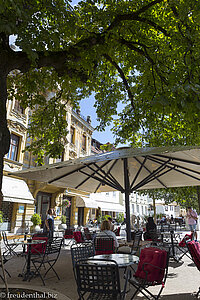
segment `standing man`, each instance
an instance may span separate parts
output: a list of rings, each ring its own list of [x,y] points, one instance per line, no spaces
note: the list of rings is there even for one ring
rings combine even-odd
[[[194,236],[196,241],[197,239],[196,225],[198,217],[196,212],[190,207],[187,208],[187,213],[186,217],[188,220],[188,224],[191,231],[192,234],[193,232],[193,238]]]

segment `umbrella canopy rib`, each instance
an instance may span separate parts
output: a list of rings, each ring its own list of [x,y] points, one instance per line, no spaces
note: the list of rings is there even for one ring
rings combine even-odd
[[[163,173],[160,173],[156,176],[152,178],[151,178],[144,183],[142,182],[137,185],[137,187],[136,185],[134,189],[136,190],[145,185],[149,183],[150,182],[155,181],[153,180],[158,180],[158,178],[166,174],[172,170],[174,169],[172,167],[171,169],[165,170]],[[166,188],[167,188],[166,184],[165,187]],[[163,168],[162,172],[164,170]],[[164,168],[166,169],[166,167]]]
[[[200,172],[186,167],[175,164],[177,163],[169,162],[169,165],[171,165],[175,167],[180,168],[187,171],[200,175]],[[159,159],[151,157],[152,158],[148,158],[155,162],[160,163],[164,162],[164,160]]]
[[[131,190],[133,188],[134,184],[142,170],[143,167],[147,159],[147,157],[145,157],[142,163],[140,161],[139,164],[140,162],[140,167],[133,180],[130,186]],[[135,160],[137,161],[136,157]]]
[[[119,189],[113,184],[109,182],[105,179],[102,179],[93,175],[90,174],[89,176],[86,172],[82,171],[84,170],[79,170],[79,172],[80,172],[88,177],[92,178],[99,182],[101,182],[101,184],[110,186],[111,187],[117,190]],[[122,190],[121,192],[123,192]]]
[[[118,159],[115,159],[108,171],[107,173],[109,173],[111,175],[110,171],[112,170],[114,166],[118,161]],[[98,190],[101,185],[101,182],[97,187],[95,191],[96,193]],[[122,189],[124,193],[123,186],[122,188]],[[110,162],[110,161],[109,160],[109,162]],[[121,185],[120,184],[120,186],[121,186]]]
[[[182,169],[190,172],[195,173],[200,175],[200,172],[194,170],[181,166],[175,164],[171,162],[169,162],[169,165],[165,166],[171,169],[169,170],[173,170],[189,177],[197,180],[200,181],[200,178],[197,177],[193,175],[187,173],[180,170],[178,169]],[[158,161],[152,158],[151,160],[153,161],[161,164],[163,161],[164,160]]]
[[[69,172],[58,177],[56,177],[53,179],[48,181],[49,184],[64,178],[72,174],[81,170],[82,169],[86,168],[86,166],[82,166],[78,168]]]
[[[168,188],[166,186],[161,180],[157,179],[156,179],[164,188]],[[151,174],[152,173],[144,164],[143,168],[149,172]],[[135,157],[135,158],[141,165],[141,162]],[[132,190],[133,191],[136,189],[133,187]],[[143,180],[145,180],[144,178],[141,182],[142,184]],[[146,157],[149,159],[149,156]]]
[[[90,177],[87,177],[87,178],[78,184],[75,188],[76,190],[78,188],[90,179]],[[109,162],[110,161],[106,161],[101,167],[102,167],[106,166]],[[93,172],[92,175],[93,175],[97,172]]]
[[[155,170],[152,172],[139,183],[134,187],[135,190],[153,180],[158,179],[158,177],[160,177],[162,173],[161,172],[166,168],[166,164],[169,162],[166,162],[160,166]],[[158,176],[155,175],[159,174],[158,175]]]
[[[104,170],[104,177],[103,175],[99,173],[99,171],[103,171],[98,167],[98,170],[94,170],[91,166],[88,166],[89,169],[96,172],[94,173],[97,174],[100,178],[105,179],[112,184],[117,184],[115,185],[119,188],[116,189],[120,189],[123,187],[119,186],[118,182],[116,183],[111,179],[109,178],[111,177],[107,176],[107,174]]]
[[[163,158],[168,159],[174,160],[182,162],[191,164],[200,165],[200,162],[197,162],[193,161],[180,158],[173,157],[169,157],[165,155],[159,154],[154,154],[154,156]]]
[[[114,164],[112,165],[110,169],[106,172],[101,168],[98,167],[98,164],[97,166],[94,162],[94,164],[99,170],[100,171],[106,176],[104,177],[109,177],[111,181],[117,185],[120,189],[124,189],[123,188],[116,179],[110,172],[112,169],[114,165]],[[116,159],[115,164],[117,161]]]

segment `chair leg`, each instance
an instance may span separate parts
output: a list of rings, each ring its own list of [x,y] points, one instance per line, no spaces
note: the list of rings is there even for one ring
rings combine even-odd
[[[50,267],[46,272],[44,275],[44,278],[46,276],[48,272],[52,269],[57,277],[59,281],[60,279],[57,273],[53,267],[56,262],[56,261],[52,264],[51,265],[48,261],[48,263]]]
[[[199,286],[199,290],[196,295],[196,297],[197,299],[200,293],[200,288]]]

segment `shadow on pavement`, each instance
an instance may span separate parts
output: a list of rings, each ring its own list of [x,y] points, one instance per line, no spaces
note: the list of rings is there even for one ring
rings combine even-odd
[[[198,299],[195,297],[195,293],[193,294],[189,293],[185,293],[183,294],[179,294],[165,295],[162,296],[162,294],[159,299],[164,300],[187,300]],[[138,296],[133,299],[137,300],[141,300],[146,299],[145,297],[141,295],[142,296]]]

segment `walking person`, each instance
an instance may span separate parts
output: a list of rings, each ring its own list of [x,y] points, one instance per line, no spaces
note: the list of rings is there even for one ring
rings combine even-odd
[[[196,241],[197,240],[197,236],[196,227],[198,217],[196,212],[190,207],[188,207],[187,210],[186,218],[188,219],[188,224],[192,234],[193,234],[193,239],[194,237]]]
[[[52,208],[47,211],[47,216],[45,220],[45,225],[47,229],[48,235],[49,238],[53,238],[54,230],[54,218],[56,214],[55,213],[54,208],[53,210]]]

